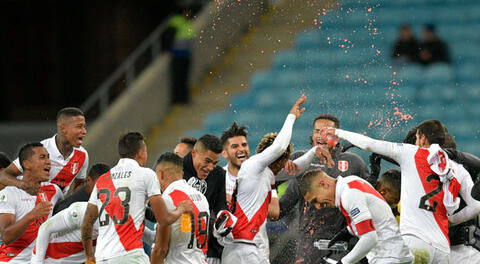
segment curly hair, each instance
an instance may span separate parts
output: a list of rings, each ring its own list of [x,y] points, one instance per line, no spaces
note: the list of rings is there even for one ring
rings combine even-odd
[[[262,152],[268,147],[272,145],[274,141],[278,134],[279,133],[267,133],[269,134],[265,134],[261,140],[256,148],[256,152],[257,154]],[[286,158],[290,158],[290,154],[292,153],[293,149],[293,144],[291,143],[290,142],[287,148],[283,154],[277,160],[283,159]]]

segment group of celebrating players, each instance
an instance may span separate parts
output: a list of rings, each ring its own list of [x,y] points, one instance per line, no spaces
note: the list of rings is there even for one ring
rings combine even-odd
[[[72,107],[61,109],[57,115],[57,134],[40,142],[27,144],[22,147],[16,160],[6,163],[0,174],[0,263],[249,263],[269,263],[269,240],[267,232],[267,218],[273,221],[281,219],[298,208],[299,234],[296,263],[455,263],[480,263],[476,229],[480,206],[473,179],[480,170],[480,159],[470,154],[457,151],[452,137],[442,123],[436,120],[424,121],[411,130],[404,143],[390,143],[340,129],[340,122],[334,115],[322,114],[313,121],[312,149],[292,153],[291,137],[295,121],[303,114],[306,98],[303,94],[292,107],[279,133],[267,133],[258,144],[255,155],[250,156],[246,128],[233,123],[220,137],[208,134],[196,139],[184,138],[172,152],[161,154],[152,169],[146,167],[148,155],[144,136],[138,132],[128,132],[121,136],[118,143],[119,162],[111,168],[103,163],[94,164],[88,173],[88,153],[82,146],[86,131],[86,120],[81,110]],[[372,152],[370,173],[361,158],[340,145],[340,138],[359,148]],[[381,158],[400,166],[400,170],[390,170],[379,176]],[[348,251],[328,250],[340,241],[348,242]],[[328,240],[328,247],[321,249],[313,247],[314,242],[321,239]],[[145,227],[145,219],[155,222],[155,231]],[[229,162],[224,168],[217,166],[221,155]],[[279,196],[276,189],[283,182],[289,185]],[[151,248],[150,258],[145,252],[145,248]]]

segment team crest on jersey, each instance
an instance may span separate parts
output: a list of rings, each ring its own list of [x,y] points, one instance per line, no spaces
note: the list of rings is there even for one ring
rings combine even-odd
[[[349,162],[344,160],[340,160],[339,162],[338,160],[338,170],[342,172],[346,172],[348,170],[349,166]]]
[[[7,200],[7,196],[4,194],[0,194],[0,202],[6,202]]]
[[[74,175],[78,172],[79,168],[78,169],[79,165],[78,167],[79,164],[75,162],[76,163],[72,163],[71,166],[71,173]]]
[[[202,193],[202,194],[206,194],[205,193],[207,189],[207,183],[205,180],[196,178],[197,177],[191,177],[188,181],[187,183],[198,191]]]

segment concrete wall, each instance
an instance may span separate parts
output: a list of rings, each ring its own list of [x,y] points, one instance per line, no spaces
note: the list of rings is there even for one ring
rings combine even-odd
[[[88,135],[84,144],[90,155],[90,164],[97,162],[104,162],[111,165],[115,164],[117,158],[117,147],[118,137],[124,132],[130,130],[142,131],[145,135],[152,125],[160,123],[168,112],[169,108],[168,99],[170,95],[169,88],[168,55],[162,55],[153,62],[132,84],[109,108],[106,113],[99,117],[89,128]],[[266,10],[267,2],[256,0],[245,0],[241,1],[233,0],[211,1],[194,22],[197,34],[197,39],[194,46],[192,72],[190,81],[192,85],[198,84],[204,77],[211,67],[220,61],[228,48],[238,42],[249,26],[253,25]]]

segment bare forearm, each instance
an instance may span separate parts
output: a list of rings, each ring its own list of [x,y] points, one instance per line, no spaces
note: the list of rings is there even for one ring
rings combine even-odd
[[[280,207],[278,198],[272,198],[271,202],[270,202],[268,210],[267,217],[272,220],[276,220],[279,218],[280,214]]]
[[[92,239],[93,231],[93,225],[95,221],[96,221],[98,217],[98,213],[97,208],[95,205],[89,204],[86,211],[83,221],[82,227],[81,229],[82,243],[85,250],[86,258],[87,260],[91,260],[94,259],[94,252]]]
[[[13,242],[21,236],[26,230],[32,221],[36,220],[35,219],[31,214],[27,214],[27,215],[18,221],[4,229],[2,233],[2,239],[5,244],[9,244]]]
[[[166,257],[168,253],[171,230],[170,226],[157,226],[155,242],[155,246],[152,251],[151,262],[153,264],[163,264]]]

